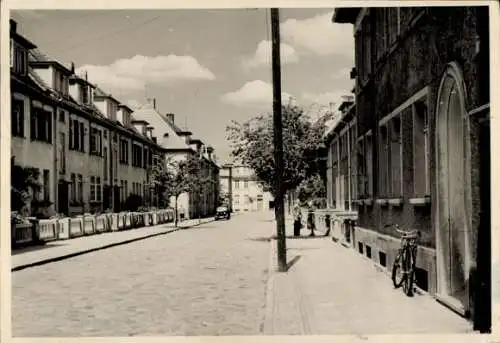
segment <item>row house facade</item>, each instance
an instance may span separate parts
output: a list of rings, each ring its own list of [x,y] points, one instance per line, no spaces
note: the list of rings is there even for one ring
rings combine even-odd
[[[356,115],[355,117],[356,109],[353,96],[345,96],[338,107],[336,115],[327,124],[327,131],[324,138],[327,149],[326,179],[327,191],[327,206],[328,212],[333,212],[337,217],[341,217],[342,221],[357,219],[357,214],[359,194],[364,194],[364,189],[369,185],[365,182],[364,171],[364,167],[362,163],[357,164],[357,151],[364,142],[358,141],[357,136]],[[344,234],[350,233],[344,227]]]
[[[158,137],[157,142],[165,151],[166,158],[175,162],[179,162],[185,160],[189,157],[194,157],[198,159],[200,163],[201,176],[204,181],[200,190],[195,190],[181,194],[177,199],[178,209],[181,218],[193,218],[206,217],[214,214],[218,205],[219,193],[219,168],[215,161],[214,149],[210,146],[205,144],[200,140],[193,137],[193,133],[187,129],[180,128],[175,121],[175,114],[171,113],[163,113],[158,110],[156,103],[156,99],[148,99],[145,103],[138,106],[134,109],[134,116],[139,120],[147,121],[154,128]],[[171,197],[170,202],[173,206],[175,198]]]
[[[24,167],[37,168],[40,172],[42,191],[34,195],[36,202],[42,201],[41,206],[49,213],[72,215],[88,212],[120,211],[125,208],[127,198],[133,194],[149,200],[153,196],[149,190],[148,181],[149,170],[153,163],[161,163],[165,151],[154,142],[153,133],[134,123],[131,110],[81,76],[75,74],[74,67],[69,68],[54,60],[48,58],[38,50],[36,46],[18,33],[16,21],[11,20],[11,126],[12,130],[11,151],[16,163]]]
[[[221,190],[226,197],[232,210],[236,212],[244,212],[267,211],[273,208],[273,198],[271,194],[263,189],[262,183],[258,181],[252,169],[246,166],[239,164],[228,164],[222,166],[220,181],[221,185]]]
[[[398,224],[405,229],[419,229],[422,235],[419,241],[416,279],[417,285],[460,314],[473,317],[482,296],[487,297],[486,291],[478,291],[478,287],[489,282],[486,276],[489,260],[489,193],[490,189],[489,160],[490,151],[489,96],[489,7],[397,7],[391,8],[340,8],[335,10],[333,22],[353,25],[355,41],[355,67],[350,74],[356,79],[355,94],[356,152],[350,155],[356,157],[358,191],[355,195],[359,220],[355,229],[356,245],[360,252],[370,250],[371,257],[386,268],[390,268],[399,244],[399,235],[386,224]]]

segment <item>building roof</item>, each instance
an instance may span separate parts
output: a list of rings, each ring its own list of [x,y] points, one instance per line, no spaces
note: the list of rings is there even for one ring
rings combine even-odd
[[[166,126],[178,136],[177,139],[169,141],[170,145],[166,148],[170,151],[194,151],[186,142],[184,138],[180,137],[182,130],[171,121],[166,116],[155,109],[151,104],[147,103],[148,104],[143,104],[136,107],[132,115],[139,120],[144,120],[150,123],[152,127],[159,131],[155,134],[162,136],[164,130],[161,128]]]
[[[14,19],[10,19],[10,37],[28,49],[34,49],[38,47],[32,42],[17,32],[17,23]]]
[[[361,9],[360,7],[350,7],[346,8],[336,8],[333,15],[332,20],[332,22],[337,23],[347,23],[354,24]]]

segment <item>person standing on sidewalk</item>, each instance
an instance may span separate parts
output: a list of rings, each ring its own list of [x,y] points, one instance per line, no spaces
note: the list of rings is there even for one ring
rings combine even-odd
[[[309,236],[310,237],[314,237],[315,235],[314,231],[315,229],[315,223],[314,212],[314,208],[310,205],[308,208],[307,227],[311,232]]]
[[[294,222],[293,226],[294,230],[294,237],[296,237],[300,236],[300,231],[302,227],[301,216],[301,211],[299,206],[297,205],[295,205],[293,209]]]

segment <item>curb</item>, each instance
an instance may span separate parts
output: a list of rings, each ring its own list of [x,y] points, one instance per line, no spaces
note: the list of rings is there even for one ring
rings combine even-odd
[[[13,272],[25,269],[63,260],[78,256],[97,251],[121,245],[123,245],[142,240],[162,235],[164,235],[178,231],[187,229],[204,224],[209,223],[214,221],[214,219],[204,222],[198,223],[184,227],[178,227],[171,230],[151,234],[139,237],[129,239],[104,245],[75,252],[34,262],[18,266],[11,268],[11,272]]]
[[[266,283],[265,294],[264,317],[260,332],[263,334],[274,334],[274,317],[275,307],[274,286],[274,282],[275,270],[274,266],[275,246],[275,240],[271,239],[269,243],[270,244],[269,248],[268,269],[268,278]]]

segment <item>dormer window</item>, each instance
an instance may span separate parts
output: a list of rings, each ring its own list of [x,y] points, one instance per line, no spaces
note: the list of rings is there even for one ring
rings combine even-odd
[[[13,72],[17,74],[23,75],[27,75],[27,50],[15,42],[12,38],[10,41],[10,64]]]
[[[59,71],[55,71],[55,87],[54,87],[56,91],[66,96],[69,92],[69,81],[66,75],[63,73]]]
[[[84,104],[89,105],[90,103],[90,87],[89,87],[86,85],[82,85],[81,88],[81,102]]]

